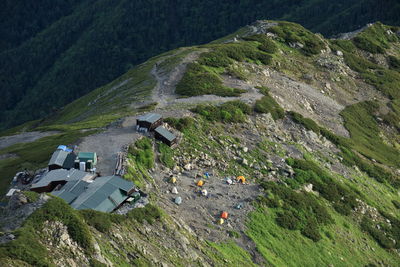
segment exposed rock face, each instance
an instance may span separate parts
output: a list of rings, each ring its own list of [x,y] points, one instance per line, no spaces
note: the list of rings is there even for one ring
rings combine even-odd
[[[25,219],[37,209],[41,207],[45,203],[46,203],[49,198],[47,195],[43,194],[40,195],[38,201],[30,203],[25,195],[21,192],[15,192],[8,202],[7,206],[2,208],[2,215],[0,220],[3,232],[12,231],[20,227]]]

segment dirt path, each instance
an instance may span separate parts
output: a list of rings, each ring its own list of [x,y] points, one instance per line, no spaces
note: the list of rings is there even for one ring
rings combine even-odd
[[[175,93],[175,88],[176,86],[183,76],[185,72],[188,63],[195,61],[203,51],[194,51],[185,56],[181,62],[169,73],[164,73],[162,69],[159,68],[159,65],[164,61],[171,57],[175,56],[175,54],[164,58],[156,63],[152,68],[151,73],[154,77],[156,79],[157,83],[153,91],[152,97],[153,101],[158,103],[158,108],[162,108],[167,106],[171,102],[177,98],[177,96]]]
[[[12,145],[19,143],[26,143],[33,142],[41,138],[59,133],[60,132],[54,131],[49,131],[47,132],[26,132],[19,134],[10,136],[0,137],[0,149],[3,149]]]

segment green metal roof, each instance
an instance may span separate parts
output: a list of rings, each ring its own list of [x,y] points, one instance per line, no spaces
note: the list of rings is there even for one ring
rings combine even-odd
[[[138,117],[137,119],[140,121],[145,121],[151,123],[153,123],[161,119],[163,117],[159,114],[153,113],[149,113]]]
[[[79,152],[77,158],[79,158],[79,161],[82,162],[87,162],[88,160],[92,160],[94,165],[95,164],[97,163],[97,157],[96,152]]]
[[[155,131],[156,132],[166,138],[167,140],[172,141],[177,138],[176,137],[176,136],[166,129],[164,127],[160,126],[156,128]]]
[[[44,187],[48,186],[51,182],[62,181],[67,181],[80,180],[84,178],[86,176],[91,174],[77,170],[74,169],[70,170],[60,169],[56,169],[58,170],[53,170],[44,175],[39,181],[31,186],[31,188],[37,188]]]
[[[52,155],[52,156],[48,164],[49,165],[57,165],[61,167],[63,166],[68,156],[69,152],[68,152],[61,150],[56,150]]]
[[[52,194],[59,196],[69,203],[72,207],[79,210],[82,209],[91,209],[106,212],[110,212],[122,203],[128,197],[128,193],[134,186],[133,182],[129,181],[117,176],[110,176],[106,177],[99,177],[92,182],[78,181],[71,181],[66,184],[58,191],[53,191]]]

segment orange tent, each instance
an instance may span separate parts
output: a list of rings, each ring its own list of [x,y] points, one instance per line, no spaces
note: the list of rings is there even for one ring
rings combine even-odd
[[[247,181],[246,180],[244,176],[238,176],[237,179],[237,181],[243,184]]]
[[[199,180],[197,183],[197,186],[201,187],[201,186],[205,185],[204,184],[203,180]]]
[[[225,212],[222,212],[220,217],[223,219],[227,219],[228,217],[228,213],[224,211]]]

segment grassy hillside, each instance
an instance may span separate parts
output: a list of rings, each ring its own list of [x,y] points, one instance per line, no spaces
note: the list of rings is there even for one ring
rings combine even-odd
[[[164,120],[175,130],[179,132],[179,144],[172,148],[148,138],[137,139],[128,146],[126,179],[132,180],[149,195],[150,204],[122,215],[73,210],[59,199],[53,198],[29,217],[20,229],[13,232],[15,239],[0,245],[0,264],[15,266],[27,264],[42,266],[58,265],[69,259],[80,265],[101,266],[105,263],[118,266],[166,264],[176,266],[191,265],[296,266],[323,265],[346,266],[396,266],[400,260],[400,161],[400,97],[398,93],[400,46],[399,28],[376,23],[349,40],[325,39],[294,23],[269,21],[257,26],[269,25],[264,34],[251,34],[247,31],[235,42],[221,42],[170,51],[137,66],[116,80],[89,93],[47,118],[20,126],[3,134],[15,134],[24,130],[55,130],[59,132],[30,143],[18,143],[0,150],[0,171],[3,175],[0,189],[4,191],[15,172],[24,168],[34,170],[45,165],[56,144],[79,144],[79,138],[109,129],[133,131],[133,125],[124,128],[122,121],[127,122],[143,111],[155,109],[165,116],[173,116]],[[171,81],[159,77],[180,76],[175,92],[164,95],[167,99],[159,99],[165,106],[154,104],[151,90]],[[203,197],[194,184],[204,172],[212,173],[203,186],[209,191],[209,198]],[[245,176],[247,184],[226,185],[225,177]],[[180,206],[173,204],[174,195],[169,192],[175,185],[184,201]],[[223,209],[231,214],[222,226],[217,223]],[[39,196],[31,193],[27,195],[28,202],[38,201]],[[182,66],[181,61],[194,52],[196,56]],[[177,177],[177,185],[168,183],[171,174]]]

